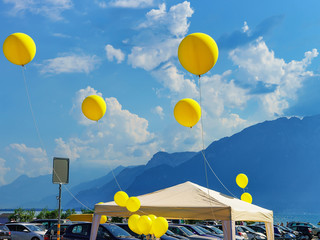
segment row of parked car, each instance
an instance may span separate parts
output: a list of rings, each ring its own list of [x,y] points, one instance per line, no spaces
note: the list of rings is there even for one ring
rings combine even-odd
[[[50,220],[36,220],[32,223],[9,223],[0,225],[0,240],[57,240],[57,220]],[[169,228],[165,235],[161,236],[161,240],[211,240],[223,240],[223,236],[222,225],[206,225],[198,224],[194,225],[188,224],[169,224]],[[287,227],[274,225],[274,234],[275,240],[310,240],[315,236],[320,237],[320,229],[308,223],[292,222]],[[99,226],[96,240],[135,240],[133,239],[147,240],[146,236],[137,234],[131,231],[126,223],[118,223],[116,224],[106,223]],[[91,222],[79,222],[75,223],[67,220],[63,220],[60,228],[61,240],[90,240]],[[263,224],[256,223],[248,226],[240,225],[236,225],[236,240],[266,240],[266,230]]]

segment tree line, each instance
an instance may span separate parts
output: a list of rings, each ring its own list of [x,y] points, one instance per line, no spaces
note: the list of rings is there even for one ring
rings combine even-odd
[[[14,210],[14,214],[13,212],[8,218],[10,221],[15,222],[29,222],[35,219],[57,219],[58,217],[58,209],[54,210],[49,210],[46,208],[42,209],[37,215],[35,209],[28,210],[21,208],[19,208]],[[71,215],[72,214],[76,214],[76,213],[75,209],[68,209],[65,211],[61,210],[61,219],[65,219]],[[92,210],[82,209],[81,208],[81,213],[83,214],[94,213]]]

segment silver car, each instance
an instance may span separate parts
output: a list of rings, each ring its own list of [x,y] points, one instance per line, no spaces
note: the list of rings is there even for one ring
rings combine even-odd
[[[45,233],[45,231],[44,231],[37,226],[31,223],[7,223],[6,225],[9,229],[11,232],[12,239],[17,240],[43,240],[43,237]]]

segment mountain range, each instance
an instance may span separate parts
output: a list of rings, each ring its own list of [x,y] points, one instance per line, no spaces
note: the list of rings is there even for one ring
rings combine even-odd
[[[157,152],[146,165],[124,167],[120,166],[113,173],[108,173],[104,177],[80,184],[64,191],[63,196],[63,209],[73,208],[80,209],[86,207],[93,208],[95,203],[111,201],[115,193],[120,190],[126,191],[131,196],[136,196],[154,191],[187,181],[193,182],[220,192],[240,198],[243,191],[249,192],[253,198],[253,204],[282,213],[320,213],[320,206],[318,202],[320,187],[319,175],[320,163],[319,159],[320,153],[320,115],[301,118],[294,117],[278,119],[257,124],[247,128],[229,137],[223,138],[210,144],[203,152],[181,152],[175,153]],[[51,193],[57,192],[57,186],[52,186],[50,175],[33,178],[21,176],[10,184],[0,187],[1,198],[0,203],[1,208],[31,207],[40,208],[56,208],[57,204],[56,195]],[[240,173],[247,174],[249,181],[247,188],[243,190],[236,185],[235,178]],[[204,155],[209,165],[205,164]]]

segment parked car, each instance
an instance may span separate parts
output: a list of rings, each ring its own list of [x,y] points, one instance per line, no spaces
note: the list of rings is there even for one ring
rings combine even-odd
[[[166,235],[177,238],[177,239],[184,240],[188,240],[188,238],[174,233],[170,230],[168,229],[166,233]]]
[[[246,233],[245,232],[241,232],[237,230],[239,229],[235,228],[235,232],[236,236],[238,236],[242,237],[246,240],[247,240],[249,239]],[[214,226],[222,231],[223,231],[223,228],[221,224],[217,224],[217,225]]]
[[[287,226],[292,229],[293,226],[306,226],[312,229],[312,231],[313,235],[319,236],[317,237],[320,238],[320,228],[316,226],[311,223],[305,222],[289,222]]]
[[[6,223],[6,225],[9,229],[11,233],[12,239],[17,240],[43,240],[43,235],[44,237],[45,232],[35,225],[31,223]]]
[[[194,234],[185,227],[184,226],[176,225],[169,225],[169,230],[176,234],[186,237],[191,240],[212,240],[212,238],[203,236],[197,235]]]
[[[295,225],[297,226],[291,226],[290,228],[296,231],[300,232],[299,238],[303,238],[309,240],[311,240],[313,237],[313,233],[311,228],[310,227],[301,225],[299,226]]]
[[[203,228],[207,229],[207,230],[212,232],[213,233],[217,234],[221,237],[222,237],[223,239],[224,235],[223,231],[218,228],[214,227],[216,226],[206,225],[199,225]],[[236,240],[245,240],[245,238],[238,235],[235,236]]]
[[[206,231],[201,230],[198,226],[190,224],[180,224],[178,225],[186,227],[190,232],[191,232],[196,235],[207,237],[219,240],[219,239],[223,239],[223,237],[219,237],[218,235],[212,235],[209,231],[205,230]]]
[[[255,232],[259,232],[265,235],[266,235],[266,232],[265,225],[263,224],[259,225],[249,225],[248,227],[255,231]],[[282,234],[276,233],[274,231],[274,236],[275,240],[282,240],[283,238],[282,239]]]
[[[120,227],[115,224],[112,224],[107,223],[99,225],[96,240],[123,240],[128,239],[132,240],[137,239],[126,231]],[[63,237],[64,240],[79,240],[77,239],[85,240],[89,240],[90,238],[91,229],[92,223],[88,222],[84,222],[82,223],[78,223],[70,225],[67,229]]]
[[[0,224],[0,240],[11,240],[11,233],[8,227],[4,224]]]
[[[57,238],[57,224],[54,225],[46,231],[45,235],[44,236],[44,240],[56,240]],[[63,236],[66,231],[66,229],[72,224],[71,222],[67,223],[69,222],[61,224],[60,225],[60,237],[61,235],[60,239],[62,240],[63,238]]]
[[[288,227],[282,226],[281,225],[277,227],[281,228],[280,229],[287,233],[293,234],[296,238],[299,236],[299,232],[298,231],[294,231],[294,230]]]
[[[116,225],[120,227],[136,238],[143,240],[146,240],[146,236],[143,234],[140,235],[132,231],[129,227],[127,223],[116,223]],[[160,239],[163,240],[177,240],[177,238],[170,236],[169,236],[165,234],[166,235],[161,236]]]
[[[38,223],[42,224],[45,228],[47,230],[53,226],[53,225],[58,223],[58,219],[34,219],[36,220],[32,220],[31,223]],[[60,222],[60,224],[68,222],[70,222],[70,220],[66,219],[61,219]]]
[[[259,240],[263,240],[267,239],[266,235],[262,233],[258,232],[256,232],[252,229],[246,226],[242,225],[237,225],[236,228],[239,232],[246,233],[248,237],[249,240],[253,240],[255,239]]]

